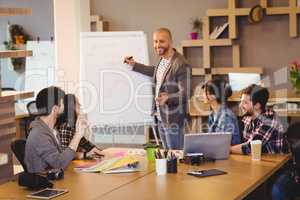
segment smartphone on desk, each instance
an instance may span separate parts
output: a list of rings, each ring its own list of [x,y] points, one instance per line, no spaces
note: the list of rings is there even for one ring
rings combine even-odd
[[[208,169],[210,170],[205,170],[193,171],[186,173],[189,175],[199,177],[205,177],[214,176],[227,174],[227,172],[221,170],[215,169]]]

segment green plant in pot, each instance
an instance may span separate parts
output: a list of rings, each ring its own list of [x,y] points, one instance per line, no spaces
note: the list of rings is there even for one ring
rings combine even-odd
[[[191,39],[194,40],[195,40],[199,38],[199,34],[201,33],[202,29],[202,23],[201,18],[200,20],[197,16],[196,18],[192,19],[192,32],[190,34]]]

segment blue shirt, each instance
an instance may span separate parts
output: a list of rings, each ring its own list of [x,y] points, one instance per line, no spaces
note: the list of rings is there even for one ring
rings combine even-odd
[[[208,122],[209,128],[209,132],[228,132],[232,133],[232,137],[231,144],[233,145],[242,143],[241,142],[241,138],[240,138],[238,122],[236,117],[234,113],[226,106],[222,106],[217,113],[213,113],[209,115]]]

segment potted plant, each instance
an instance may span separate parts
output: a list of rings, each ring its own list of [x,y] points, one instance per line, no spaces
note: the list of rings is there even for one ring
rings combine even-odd
[[[4,41],[3,43],[7,51],[8,50],[19,50],[24,49],[26,42],[30,39],[29,35],[25,32],[22,26],[15,24],[11,25],[9,27],[10,40],[8,41]],[[11,58],[11,62],[13,66],[15,71],[16,71],[20,70],[24,68],[26,59],[24,58]]]
[[[296,93],[299,94],[300,92],[300,64],[296,61],[295,61],[290,64],[290,80]]]
[[[201,18],[200,20],[197,16],[196,18],[192,19],[192,32],[190,34],[191,39],[194,40],[198,39],[199,34],[202,30],[202,23]]]

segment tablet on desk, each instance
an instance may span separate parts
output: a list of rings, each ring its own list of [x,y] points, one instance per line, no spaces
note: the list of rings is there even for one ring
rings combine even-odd
[[[221,175],[227,174],[227,172],[221,170],[215,169],[210,169],[206,170],[202,170],[189,172],[187,174],[192,176],[201,177],[207,177]]]
[[[64,194],[68,192],[66,189],[55,189],[48,188],[38,191],[26,196],[27,198],[42,199],[51,199],[60,195]]]

